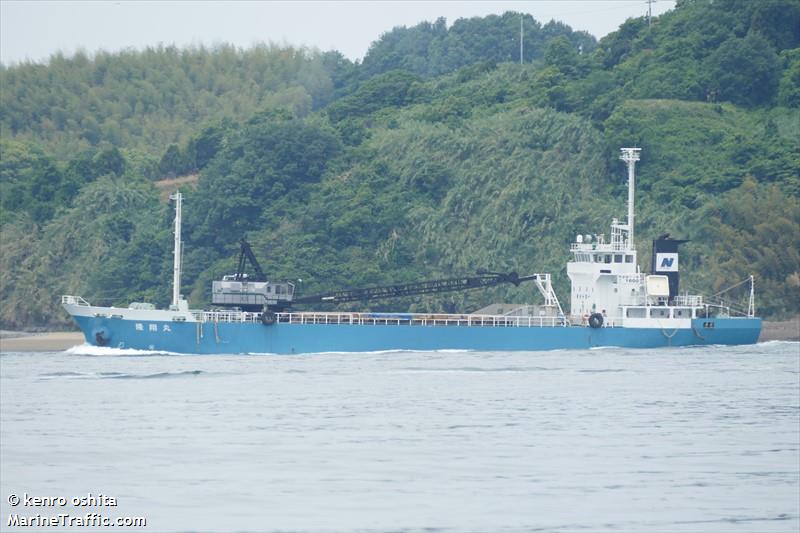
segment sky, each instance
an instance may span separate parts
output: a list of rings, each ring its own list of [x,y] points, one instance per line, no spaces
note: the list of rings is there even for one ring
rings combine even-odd
[[[159,45],[208,45],[230,42],[245,49],[261,41],[317,48],[324,51],[336,49],[352,60],[363,58],[371,43],[396,26],[412,26],[420,22],[446,17],[449,27],[456,19],[515,11],[528,13],[543,24],[553,19],[568,23],[574,30],[585,30],[599,38],[613,31],[628,18],[646,15],[648,0],[554,0],[500,1],[256,1],[159,1],[127,0],[60,1],[0,0],[0,62],[6,65],[27,61],[45,62],[50,55],[59,51],[69,55],[80,49],[90,53],[100,50],[113,51]],[[656,16],[674,7],[674,0],[652,0],[652,13]]]

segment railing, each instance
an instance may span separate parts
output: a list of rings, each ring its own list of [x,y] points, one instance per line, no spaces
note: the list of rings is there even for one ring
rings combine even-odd
[[[564,316],[527,316],[493,315],[442,314],[400,313],[319,312],[309,312],[287,313],[275,313],[275,321],[279,323],[296,324],[384,325],[400,325],[456,327],[472,326],[485,327],[565,327],[569,324]],[[261,323],[261,313],[238,311],[191,311],[195,321],[201,323]],[[80,296],[62,295],[62,303],[90,307],[89,303]]]
[[[677,295],[675,298],[675,306],[698,307],[703,307],[703,295]]]
[[[440,314],[416,314],[400,313],[392,314],[370,313],[302,312],[298,313],[275,313],[276,323],[295,324],[382,325],[400,325],[457,327],[472,326],[495,327],[562,327],[568,325],[563,317],[508,316],[500,315],[462,315]],[[252,323],[261,322],[261,313],[254,313],[234,311],[206,311],[193,313],[196,321],[203,322]]]
[[[80,296],[66,295],[62,295],[61,299],[61,303],[64,304],[83,306],[89,307],[92,305]]]
[[[196,321],[201,322],[224,322],[229,323],[240,322],[245,323],[260,322],[261,313],[244,312],[240,311],[198,311],[192,313]]]
[[[570,251],[579,251],[592,253],[619,252],[628,250],[627,243],[621,243],[570,243]]]

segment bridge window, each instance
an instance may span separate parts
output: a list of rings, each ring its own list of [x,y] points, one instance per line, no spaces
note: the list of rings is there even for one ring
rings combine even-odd
[[[619,254],[615,254],[614,257],[614,262],[617,263],[622,263],[623,259],[623,256]]]
[[[604,261],[606,264],[610,264],[612,261],[612,256],[609,254],[604,256]]]
[[[600,263],[602,262],[602,255],[600,254],[596,254],[594,257],[595,262]]]
[[[633,263],[633,256],[631,255],[625,255],[625,263]]]

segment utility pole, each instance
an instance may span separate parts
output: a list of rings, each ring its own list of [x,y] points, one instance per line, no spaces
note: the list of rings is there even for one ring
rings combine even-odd
[[[648,28],[649,30],[651,26],[652,8],[652,4],[653,0],[647,0],[648,6],[648,12],[647,16],[648,24]]]

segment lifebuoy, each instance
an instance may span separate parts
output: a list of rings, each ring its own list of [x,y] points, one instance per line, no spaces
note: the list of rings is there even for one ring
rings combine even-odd
[[[602,314],[598,313],[594,313],[590,315],[588,322],[590,327],[595,329],[602,327],[604,320]]]
[[[274,312],[266,310],[262,312],[261,319],[262,324],[268,326],[274,324],[276,320],[276,316]]]

